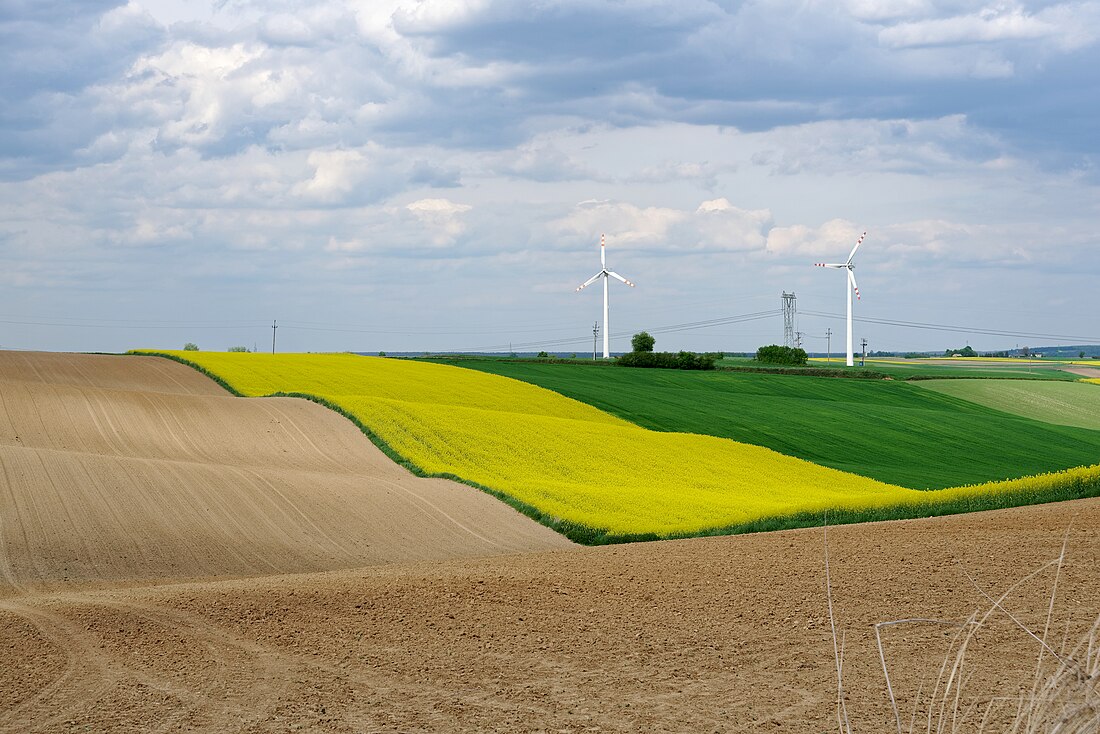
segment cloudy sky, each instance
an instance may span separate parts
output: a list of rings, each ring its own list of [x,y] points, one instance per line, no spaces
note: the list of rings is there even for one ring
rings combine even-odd
[[[841,273],[812,267],[814,262],[843,260],[861,231],[869,231],[858,257],[857,338],[880,350],[1011,347],[1100,340],[1100,2],[927,0],[724,1],[252,0],[0,0],[0,348],[116,351],[139,347],[270,347],[272,319],[279,319],[279,350],[587,350],[602,307],[599,289],[573,290],[599,269],[598,237],[607,234],[609,264],[638,285],[611,284],[613,350],[626,348],[632,332],[649,328],[661,349],[749,350],[782,340],[780,292],[795,291],[808,349],[842,346],[845,287]]]

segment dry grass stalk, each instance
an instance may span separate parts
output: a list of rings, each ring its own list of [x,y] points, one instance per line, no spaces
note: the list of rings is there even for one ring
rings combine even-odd
[[[996,598],[984,591],[970,574],[965,575],[990,605],[982,611],[975,611],[962,623],[940,619],[914,618],[880,622],[875,625],[875,635],[889,699],[899,734],[905,734],[886,654],[883,633],[888,629],[905,625],[944,625],[958,628],[941,663],[934,685],[926,700],[927,714],[923,722],[925,734],[957,734],[967,728],[984,734],[992,731],[994,715],[1013,705],[1015,710],[1005,734],[1095,734],[1100,731],[1100,617],[1095,621],[1087,635],[1067,655],[1065,640],[1058,652],[1048,642],[1054,615],[1054,608],[1065,559],[1069,532],[1068,527],[1059,556],[1045,563],[1012,585]],[[970,679],[965,672],[968,652],[978,633],[996,613],[1002,614],[1040,647],[1029,692],[1019,696],[994,696],[966,703],[965,690]],[[1055,572],[1042,633],[1036,633],[1006,607],[1006,599],[1022,585],[1053,568]],[[826,588],[837,675],[837,716],[841,734],[851,734],[843,692],[843,635],[839,646],[833,608],[827,531],[825,541]],[[908,726],[909,734],[917,731],[917,717],[924,687],[923,681],[917,692]],[[974,721],[974,713],[984,708],[980,720]]]

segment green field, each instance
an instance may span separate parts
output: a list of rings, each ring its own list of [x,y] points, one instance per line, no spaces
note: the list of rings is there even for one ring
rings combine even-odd
[[[530,382],[585,402],[650,429],[708,434],[767,447],[792,456],[902,486],[921,489],[938,488],[1030,475],[1100,462],[1100,431],[1051,424],[1009,414],[900,381],[843,379],[730,372],[703,372],[533,363],[504,360],[461,360],[453,364]]]
[[[1100,430],[1100,390],[1097,386],[1081,382],[1054,382],[987,380],[929,380],[915,383],[924,388],[980,404],[993,409],[1048,423]]]
[[[968,378],[990,378],[1005,379],[1073,381],[1080,378],[1049,364],[1029,364],[1025,361],[1010,365],[986,364],[971,362],[949,365],[931,363],[925,360],[916,359],[912,360],[894,359],[883,361],[868,359],[862,369],[857,365],[851,369],[844,365],[843,357],[835,358],[831,363],[817,359],[813,360],[806,366],[813,369],[854,372],[867,371],[899,379]],[[718,368],[745,369],[767,369],[782,370],[782,366],[770,366],[756,362],[754,359],[733,357],[720,360]]]

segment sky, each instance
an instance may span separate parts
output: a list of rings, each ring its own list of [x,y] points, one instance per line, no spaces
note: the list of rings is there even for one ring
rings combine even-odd
[[[783,340],[781,293],[795,292],[805,349],[842,351],[846,287],[843,272],[813,267],[816,262],[843,262],[861,232],[868,234],[856,257],[855,340],[881,352],[1100,343],[1100,1],[972,2],[965,0],[582,1],[408,0],[142,0],[0,0],[0,348],[89,351],[147,348],[270,349],[275,320],[278,351],[588,351],[603,308],[600,288],[574,289],[600,270],[599,241],[606,234],[608,265],[638,285],[610,284],[612,351],[628,350],[630,334],[648,329],[660,350],[748,351]]]

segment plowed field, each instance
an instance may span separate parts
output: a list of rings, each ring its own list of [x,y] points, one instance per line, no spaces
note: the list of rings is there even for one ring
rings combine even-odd
[[[413,499],[366,511],[387,481],[411,488],[415,480],[380,464],[364,479],[373,447],[339,418],[303,401],[229,399],[188,368],[152,359],[179,380],[173,388],[132,375],[96,376],[94,372],[141,369],[142,358],[14,357],[79,362],[80,371],[54,363],[50,380],[28,378],[28,366],[0,370],[0,455],[6,474],[0,489],[0,563],[8,580],[0,594],[0,732],[476,732],[671,732],[836,731],[836,674],[828,613],[822,529],[593,548],[568,547],[527,524],[507,525],[488,503],[461,513],[425,484],[420,494],[469,530]],[[998,595],[1067,548],[1048,637],[1056,651],[1082,637],[1100,612],[1100,499],[949,517],[829,528],[828,539],[834,610],[844,654],[845,699],[853,733],[896,731],[873,632],[876,622],[914,617],[959,622],[991,605],[977,590]],[[1031,689],[1039,645],[999,611],[979,629],[965,662],[961,710]],[[917,623],[884,630],[885,649],[904,727],[924,732],[929,698],[956,628]],[[1001,603],[1018,621],[1042,635],[1056,569],[1049,568],[1013,590]],[[290,494],[292,501],[277,500],[253,472]],[[241,578],[172,581],[188,574]],[[382,511],[389,520],[352,532]],[[8,472],[18,459],[23,467],[16,483]]]
[[[265,574],[325,570],[399,561],[449,558],[570,546],[566,540],[477,490],[445,481],[417,479],[387,459],[347,420],[315,404],[295,399],[244,400],[231,397],[212,382],[186,367],[159,358],[0,353],[0,592],[68,583]]]

